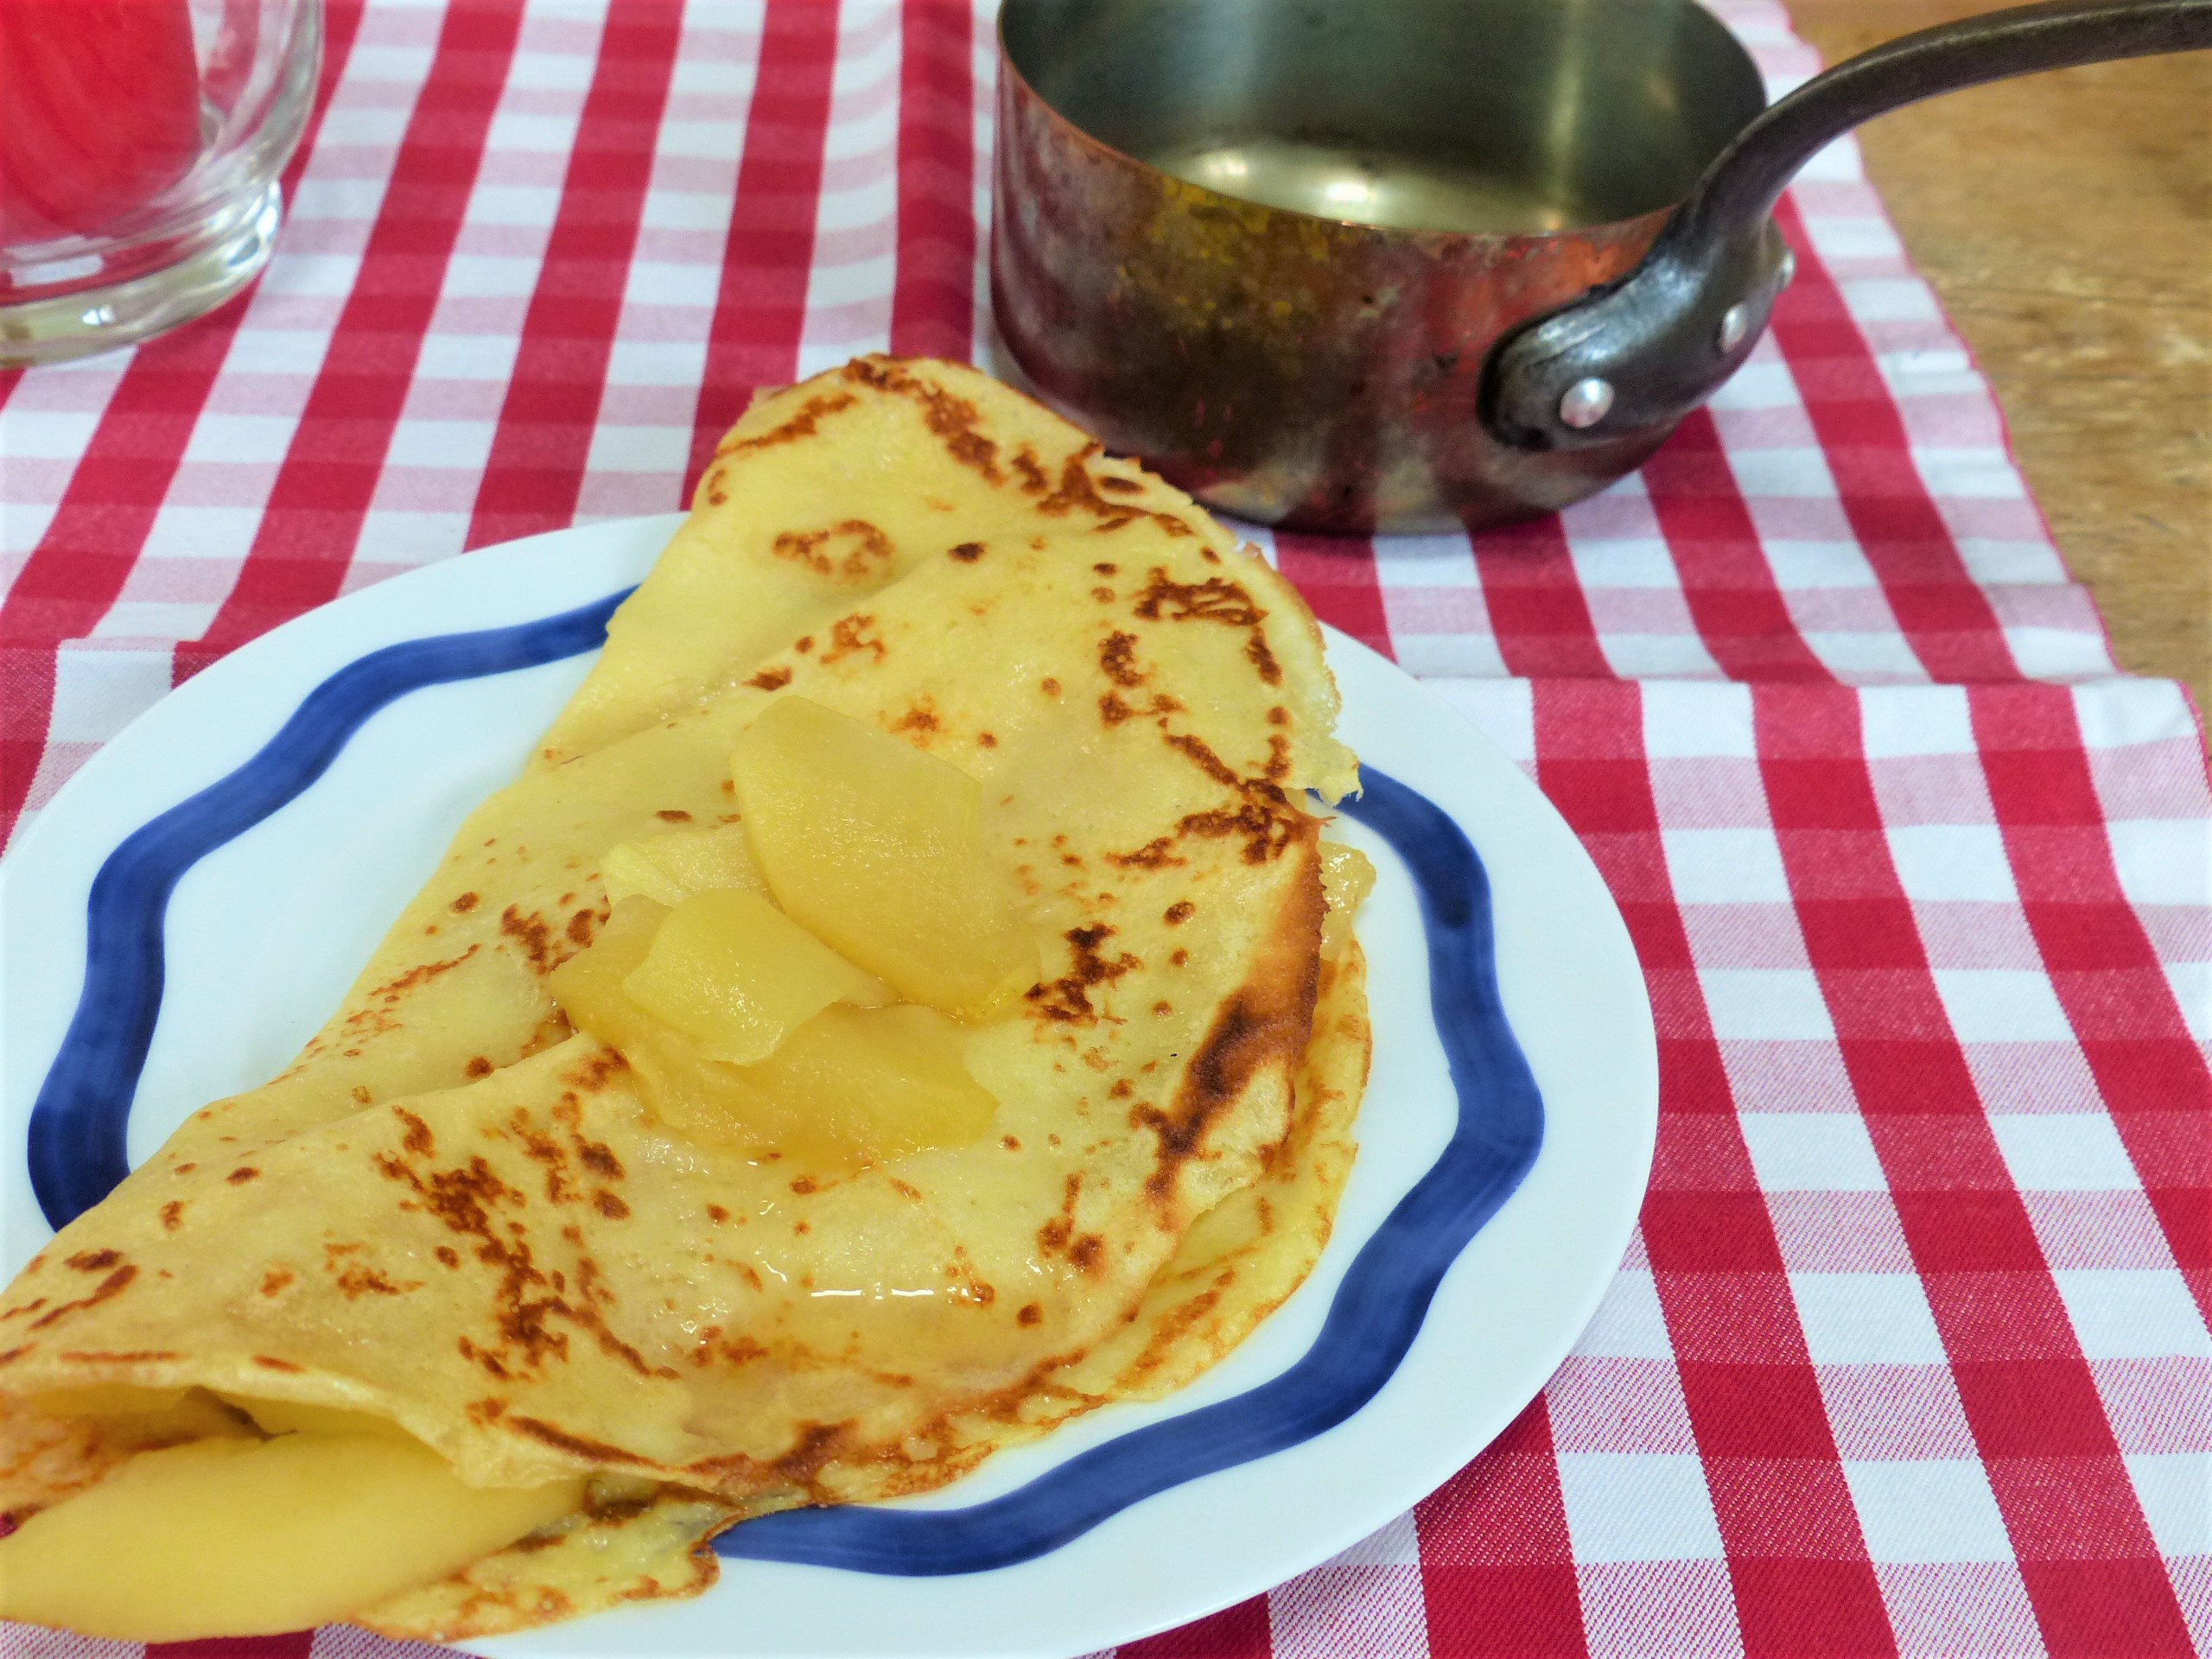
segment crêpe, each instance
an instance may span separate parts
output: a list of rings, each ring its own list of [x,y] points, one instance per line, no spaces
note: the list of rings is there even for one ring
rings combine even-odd
[[[206,1392],[363,1414],[432,1447],[473,1488],[592,1482],[583,1508],[558,1525],[435,1583],[352,1615],[393,1633],[463,1635],[537,1623],[637,1593],[683,1593],[712,1577],[686,1552],[733,1517],[804,1502],[863,1500],[922,1490],[1098,1401],[1173,1387],[1217,1357],[1297,1284],[1325,1240],[1365,1070],[1363,982],[1356,944],[1325,955],[1320,827],[1302,797],[1343,794],[1354,778],[1317,628],[1289,587],[1169,487],[972,370],[871,358],[760,401],[720,448],[693,512],[653,574],[617,615],[606,653],[517,781],[464,824],[342,1007],[283,1077],[188,1122],[105,1202],[67,1228],[0,1300],[0,1386],[15,1408],[4,1503],[23,1513],[99,1476],[133,1449],[214,1433],[191,1413],[219,1409],[203,1393],[165,1414],[112,1415],[119,1389]],[[728,760],[734,742],[772,701],[798,696],[898,738],[977,779],[984,843],[1010,874],[1041,968],[1011,1011],[964,1029],[964,1065],[999,1107],[988,1133],[962,1144],[855,1168],[816,1166],[685,1133],[641,1097],[637,1074],[592,1036],[572,1032],[546,980],[608,913],[601,864],[612,848],[737,820]]]

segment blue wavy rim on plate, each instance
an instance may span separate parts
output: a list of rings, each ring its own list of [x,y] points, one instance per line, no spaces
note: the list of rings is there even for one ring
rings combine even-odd
[[[1416,888],[1429,957],[1432,1009],[1458,1103],[1456,1127],[1443,1151],[1356,1254],[1306,1353],[1276,1377],[1224,1401],[1129,1432],[1085,1451],[1003,1497],[963,1508],[932,1510],[856,1506],[791,1510],[741,1523],[715,1541],[721,1555],[908,1577],[974,1573],[1015,1564],[1058,1548],[1120,1511],[1170,1488],[1281,1451],[1318,1435],[1360,1410],[1389,1381],[1418,1334],[1443,1274],[1529,1173],[1543,1140],[1542,1101],[1498,995],[1489,882],[1480,858],[1456,822],[1424,796],[1374,769],[1362,769],[1363,794],[1339,809],[1384,837],[1408,867]],[[598,648],[626,590],[533,623],[406,641],[366,654],[324,679],[257,753],[233,772],[131,832],[104,861],[88,893],[86,976],[78,1006],[32,1109],[26,1147],[30,1175],[41,1211],[57,1230],[105,1197],[127,1173],[126,1126],[163,997],[165,912],[178,880],[200,859],[279,810],[319,780],[359,728],[390,702],[420,688],[538,666]]]

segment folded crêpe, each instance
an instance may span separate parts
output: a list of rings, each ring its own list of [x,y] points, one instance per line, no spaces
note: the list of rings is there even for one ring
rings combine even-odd
[[[1185,498],[1020,395],[963,366],[871,357],[759,400],[719,447],[683,527],[613,624],[605,652],[517,780],[477,809],[325,1027],[279,1078],[198,1111],[140,1170],[41,1251],[0,1300],[0,1503],[25,1526],[0,1546],[0,1613],[53,1623],[34,1537],[98,1506],[117,1561],[173,1548],[156,1472],[284,1487],[278,1453],[312,1469],[331,1444],[416,1460],[387,1480],[397,1514],[467,1510],[471,1526],[348,1589],[277,1593],[241,1630],[342,1616],[391,1634],[437,1638],[510,1630],[712,1581],[711,1533],[769,1510],[922,1491],[1102,1401],[1164,1393],[1215,1361],[1299,1284],[1326,1239],[1368,1058],[1363,966],[1306,790],[1335,799],[1356,782],[1315,621],[1291,588]],[[794,696],[913,747],[980,784],[980,836],[1039,954],[1033,984],[957,1027],[961,1062],[996,1105],[982,1134],[902,1156],[825,1161],[671,1122],[623,1056],[568,1020],[548,978],[607,928],[609,852],[726,828],[742,838],[731,753],[762,711]],[[100,1613],[95,1635],[207,1635],[127,1611]],[[226,1503],[191,1499],[189,1532],[221,1531]],[[348,1553],[399,1548],[359,1521]]]

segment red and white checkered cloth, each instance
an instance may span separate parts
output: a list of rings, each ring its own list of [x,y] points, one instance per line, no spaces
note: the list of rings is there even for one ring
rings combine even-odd
[[[1354,543],[1261,537],[1323,614],[1427,677],[1530,770],[1586,841],[1629,919],[1657,1008],[1664,1078],[1658,1163],[1637,1241],[1598,1319],[1536,1405],[1438,1495],[1338,1561],[1196,1626],[1123,1647],[1123,1656],[2176,1655],[2212,1648],[2212,800],[2196,719],[2174,685],[2122,677],[2023,488],[1987,391],[1904,257],[1847,143],[1821,158],[1783,211],[1801,270],[1752,362],[1636,477],[1560,518],[1506,531]],[[137,353],[0,378],[0,834],[176,679],[302,609],[417,563],[568,523],[671,509],[748,393],[874,348],[990,359],[982,282],[993,57],[988,19],[963,0],[334,1],[319,124],[295,165],[280,251],[250,298]],[[393,1643],[338,1630],[193,1648],[201,1659],[401,1659]],[[1780,88],[1815,67],[1772,0],[1719,5]],[[134,1648],[4,1627],[0,1653],[48,1659],[137,1659]]]

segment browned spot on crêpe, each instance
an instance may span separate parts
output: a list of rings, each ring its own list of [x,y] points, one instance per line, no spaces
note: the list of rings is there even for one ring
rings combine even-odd
[[[32,1320],[27,1329],[36,1330],[49,1326],[72,1313],[87,1309],[118,1296],[137,1277],[137,1267],[123,1262],[114,1267],[86,1296],[54,1306]],[[120,1262],[118,1252],[103,1250],[70,1258],[67,1266],[79,1267],[83,1260],[99,1260],[101,1266]],[[96,1271],[96,1268],[84,1267],[79,1270]]]
[[[976,405],[910,372],[894,360],[875,355],[849,361],[840,372],[846,379],[909,398],[921,405],[925,424],[956,462],[976,471],[989,483],[999,484],[1002,477],[996,465],[996,445],[976,429],[982,417]]]
[[[627,1063],[619,1052],[611,1048],[601,1047],[563,1072],[565,1077],[583,1093],[595,1093],[603,1090],[613,1078],[628,1069]]]
[[[292,1374],[302,1373],[304,1368],[290,1361],[276,1357],[256,1354],[251,1357],[252,1363],[267,1370]]]
[[[1179,832],[1209,837],[1243,837],[1243,858],[1249,863],[1263,863],[1277,856],[1298,839],[1303,817],[1274,790],[1272,800],[1255,789],[1237,808],[1188,815],[1179,822]]]
[[[474,909],[480,900],[479,895],[473,892],[464,892],[451,901],[448,909],[454,913],[465,913]]]
[[[888,728],[893,733],[912,732],[926,736],[936,733],[940,728],[940,721],[931,699],[925,695],[912,702]]]
[[[872,615],[855,613],[834,621],[830,626],[831,645],[823,652],[821,660],[826,664],[832,664],[862,651],[872,652],[874,660],[881,662],[887,650],[883,641],[868,632],[875,624]]]
[[[1232,789],[1240,787],[1243,779],[1201,739],[1191,734],[1165,734],[1165,740],[1168,746],[1186,756],[1213,781]]]
[[[1183,865],[1187,861],[1173,853],[1174,837],[1162,836],[1155,838],[1142,848],[1126,853],[1107,853],[1104,856],[1107,862],[1121,868],[1156,869]]]
[[[1241,584],[1223,577],[1210,577],[1197,584],[1175,582],[1164,567],[1153,567],[1146,588],[1138,595],[1135,607],[1135,614],[1147,620],[1202,620],[1240,628],[1256,626],[1267,614]]]
[[[691,822],[693,815],[688,810],[670,808],[657,810],[654,816],[665,822],[680,823]]]
[[[622,1165],[611,1149],[603,1143],[579,1141],[577,1153],[579,1160],[588,1170],[602,1179],[617,1180],[624,1179],[626,1173]]]
[[[785,666],[775,666],[762,670],[752,676],[745,683],[758,689],[769,691],[777,690],[788,684],[792,677],[792,670]]]
[[[1268,613],[1241,584],[1224,577],[1210,577],[1198,583],[1175,582],[1163,567],[1153,567],[1147,588],[1136,597],[1135,613],[1144,620],[1177,621],[1195,620],[1249,629],[1244,653],[1265,684],[1280,684],[1282,673],[1268,642],[1263,625]]]
[[[478,1079],[488,1076],[494,1068],[488,1058],[480,1055],[473,1057],[463,1065],[464,1075],[470,1079]]]
[[[1190,524],[1172,513],[1151,511],[1131,503],[1110,500],[1099,493],[1102,486],[1120,493],[1141,493],[1142,485],[1109,476],[1094,479],[1088,464],[1103,452],[1101,445],[1091,441],[1063,460],[1057,486],[1036,502],[1038,511],[1049,516],[1063,517],[1079,512],[1098,520],[1092,528],[1098,532],[1113,532],[1134,522],[1150,519],[1163,532],[1173,537],[1189,537],[1195,533]],[[1038,489],[1043,486],[1045,474],[1032,462]],[[1034,493],[1026,474],[1023,480],[1025,493]]]
[[[260,1287],[260,1293],[266,1297],[274,1297],[288,1286],[295,1281],[296,1275],[288,1268],[278,1267],[270,1269],[265,1274]]]
[[[572,914],[564,931],[569,940],[581,948],[590,944],[596,928],[602,918],[594,908],[580,909]]]
[[[776,1469],[791,1480],[803,1484],[811,1480],[833,1457],[849,1432],[849,1424],[804,1424],[794,1447],[774,1462]]]
[[[1263,682],[1270,685],[1280,684],[1281,678],[1281,670],[1272,652],[1263,631],[1255,626],[1248,638],[1245,648],[1246,657],[1254,665]]]
[[[647,1460],[617,1446],[575,1435],[537,1418],[517,1414],[505,1416],[502,1421],[515,1431],[543,1443],[601,1463],[645,1464]]]
[[[558,927],[536,913],[524,913],[519,905],[511,905],[500,912],[500,931],[518,945],[533,973],[550,973],[576,954],[570,947],[575,941],[576,916],[565,917]],[[591,940],[591,923],[584,923],[584,944]],[[579,912],[583,916],[597,917],[597,912]]]
[[[763,434],[742,438],[727,438],[716,449],[717,457],[755,451],[815,436],[821,419],[853,406],[858,401],[849,392],[835,392],[809,397],[794,416]]]
[[[369,999],[389,1007],[423,984],[471,959],[480,949],[480,945],[472,944],[455,957],[417,965],[369,993]],[[474,901],[474,895],[463,895],[471,899],[471,907]],[[456,899],[454,908],[465,908]]]
[[[593,1192],[594,1206],[601,1215],[610,1219],[626,1219],[631,1212],[628,1205],[618,1196],[601,1188]]]
[[[1015,1318],[1018,1324],[1024,1326],[1033,1326],[1041,1322],[1042,1312],[1040,1306],[1033,1301],[1025,1305],[1017,1311]]]
[[[817,531],[779,532],[772,544],[772,551],[779,557],[813,570],[816,574],[850,581],[864,580],[889,564],[893,556],[893,546],[882,530],[865,520],[849,518]]]
[[[1169,906],[1163,913],[1163,921],[1169,925],[1179,925],[1195,913],[1195,904],[1186,899],[1178,901]]]
[[[966,542],[956,545],[949,550],[949,556],[958,562],[973,563],[982,556],[984,550],[982,543],[974,542]]]
[[[1024,995],[1033,1008],[1048,1020],[1084,1024],[1094,1023],[1097,1015],[1087,995],[1090,986],[1110,985],[1142,963],[1125,950],[1109,960],[1097,948],[1116,932],[1109,924],[1097,923],[1070,930],[1063,936],[1072,948],[1072,963],[1070,972],[1051,982],[1033,986]]]
[[[1141,1102],[1130,1111],[1131,1127],[1153,1128],[1160,1141],[1157,1165],[1147,1189],[1159,1196],[1170,1190],[1179,1165],[1199,1147],[1211,1123],[1244,1094],[1262,1072],[1278,1069],[1287,1078],[1310,1040],[1318,988],[1319,943],[1324,906],[1317,861],[1310,855],[1272,937],[1257,958],[1245,983],[1221,1006],[1197,1052],[1192,1055],[1168,1111]],[[1315,839],[1310,822],[1305,839]]]
[[[548,1323],[557,1317],[604,1336],[604,1328],[587,1285],[578,1304],[548,1288],[548,1277],[537,1266],[526,1236],[517,1224],[499,1225],[501,1211],[525,1208],[526,1196],[502,1181],[481,1156],[472,1157],[466,1165],[424,1174],[397,1157],[384,1155],[376,1160],[381,1174],[410,1188],[425,1208],[450,1230],[477,1240],[475,1257],[499,1275],[493,1294],[499,1346],[486,1350],[461,1337],[462,1351],[503,1381],[512,1374],[505,1363],[509,1356],[532,1370],[569,1356],[569,1336]],[[650,1371],[640,1357],[633,1359],[636,1370]]]
[[[420,1287],[418,1281],[410,1281],[404,1285],[396,1284],[379,1269],[352,1263],[334,1275],[335,1287],[351,1301],[365,1295],[396,1296]]]
[[[1116,684],[1124,688],[1134,688],[1144,683],[1145,675],[1134,660],[1138,640],[1134,635],[1116,630],[1102,642],[1099,650],[1099,660],[1102,671]]]
[[[1162,715],[1182,715],[1184,706],[1165,692],[1154,692],[1152,702],[1139,706],[1122,702],[1122,692],[1107,692],[1099,698],[1099,721],[1105,726],[1116,726],[1131,719],[1155,719]]]
[[[242,1185],[258,1178],[261,1173],[256,1166],[242,1166],[232,1170],[226,1178],[226,1183],[234,1185]]]
[[[180,1226],[184,1208],[183,1202],[172,1200],[162,1205],[159,1212],[160,1219],[164,1230],[174,1231]]]
[[[1058,1254],[1067,1247],[1074,1233],[1074,1217],[1084,1180],[1080,1172],[1070,1172],[1064,1179],[1062,1198],[1056,1215],[1040,1226],[1036,1236],[1039,1248],[1045,1255]]]
[[[402,1107],[393,1106],[391,1109],[404,1128],[401,1144],[404,1150],[410,1154],[421,1156],[434,1155],[435,1149],[435,1136],[425,1121],[415,1113]]]

